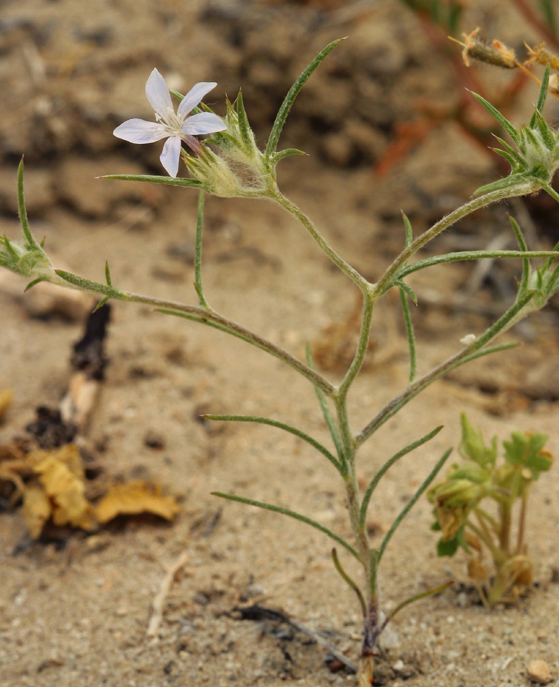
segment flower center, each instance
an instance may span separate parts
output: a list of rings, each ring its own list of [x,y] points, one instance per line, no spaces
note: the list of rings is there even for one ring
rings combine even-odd
[[[183,124],[183,120],[177,115],[173,109],[168,108],[164,116],[162,116],[157,113],[155,115],[156,120],[164,124],[166,128],[167,132],[169,136],[181,136],[181,129]]]

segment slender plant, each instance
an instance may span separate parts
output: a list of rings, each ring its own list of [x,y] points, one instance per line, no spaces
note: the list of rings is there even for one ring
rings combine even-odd
[[[498,460],[497,436],[492,438],[490,445],[486,444],[480,431],[475,429],[462,413],[462,439],[459,452],[464,462],[454,464],[446,479],[429,490],[428,497],[434,505],[435,522],[432,529],[442,533],[437,548],[439,556],[454,556],[461,547],[468,556],[468,573],[476,585],[483,604],[488,607],[516,601],[531,583],[533,576],[533,564],[528,552],[525,533],[529,497],[532,484],[537,480],[542,472],[547,472],[553,464],[553,457],[549,451],[543,450],[548,438],[545,434],[513,432],[510,441],[503,441],[503,460]],[[488,556],[494,565],[492,574],[485,562]],[[487,501],[496,507],[488,510]]]
[[[315,389],[319,406],[331,435],[332,444],[329,448],[299,428],[272,418],[242,415],[206,415],[211,420],[263,423],[296,435],[318,451],[339,475],[345,494],[352,536],[347,539],[311,518],[291,509],[238,495],[216,492],[222,498],[277,512],[316,528],[336,543],[332,553],[334,567],[356,595],[363,615],[363,641],[357,672],[358,686],[371,685],[378,637],[395,613],[412,601],[444,588],[440,587],[402,602],[386,619],[382,620],[377,582],[380,566],[396,529],[434,479],[452,451],[446,450],[393,522],[379,547],[372,546],[367,532],[367,516],[382,478],[397,461],[425,444],[442,430],[441,425],[381,461],[382,465],[363,491],[359,486],[356,469],[357,453],[364,443],[423,390],[446,373],[474,359],[504,351],[515,343],[493,344],[494,339],[531,312],[542,308],[559,286],[558,251],[529,251],[519,226],[511,219],[519,250],[485,250],[450,253],[418,260],[418,252],[444,231],[469,214],[505,199],[543,191],[559,200],[550,183],[559,163],[559,136],[547,126],[542,116],[549,70],[544,77],[538,103],[530,124],[518,130],[486,101],[477,97],[508,133],[512,143],[503,142],[502,154],[512,165],[512,174],[478,190],[473,198],[416,237],[406,216],[403,249],[376,282],[370,282],[334,249],[310,218],[278,189],[276,167],[285,157],[303,154],[297,149],[276,149],[286,118],[300,90],[321,62],[341,41],[337,40],[325,47],[303,72],[282,102],[264,151],[257,148],[240,93],[234,103],[227,101],[225,118],[221,119],[200,101],[215,84],[198,84],[185,96],[169,90],[160,74],[154,69],[146,84],[146,94],[155,111],[155,122],[132,119],[118,127],[114,134],[134,143],[149,143],[166,139],[160,160],[170,176],[146,175],[109,175],[108,179],[171,185],[199,190],[195,264],[195,289],[199,302],[196,306],[134,293],[113,286],[108,264],[105,270],[106,283],[99,283],[54,267],[43,246],[31,233],[24,203],[22,162],[18,175],[18,198],[23,237],[20,242],[1,238],[0,265],[29,278],[29,289],[41,280],[101,295],[100,305],[110,299],[146,304],[164,313],[207,325],[236,337],[278,359],[303,376]],[[216,196],[264,199],[281,207],[303,227],[320,249],[363,295],[362,320],[354,357],[340,383],[335,384],[315,368],[309,349],[305,361],[216,311],[209,302],[202,285],[202,235],[205,192]],[[416,350],[409,304],[418,300],[406,278],[412,273],[444,262],[515,257],[522,261],[523,273],[515,302],[487,330],[476,337],[471,336],[460,350],[420,377],[416,374]],[[411,361],[408,385],[360,429],[353,430],[348,411],[347,397],[362,367],[368,345],[374,306],[391,288],[400,291]],[[360,581],[351,579],[337,550],[356,560],[362,571]],[[190,174],[187,178],[177,176],[181,159]],[[195,136],[209,133],[213,136],[201,142]],[[180,102],[177,111],[173,107],[171,96]],[[537,268],[532,267],[533,258],[541,261]]]

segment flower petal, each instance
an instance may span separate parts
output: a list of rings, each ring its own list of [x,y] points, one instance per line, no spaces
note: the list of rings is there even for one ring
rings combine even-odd
[[[164,145],[160,160],[163,166],[170,176],[174,178],[177,176],[178,170],[181,146],[181,140],[179,136],[174,136],[167,139]]]
[[[163,124],[156,122],[150,122],[140,119],[130,119],[118,126],[112,133],[117,137],[132,143],[141,144],[153,143],[167,136],[166,130]]]
[[[195,135],[206,134],[221,131],[226,129],[226,125],[222,119],[213,113],[208,113],[204,112],[190,116],[184,123],[181,130],[184,135]]]
[[[198,105],[205,95],[215,87],[218,84],[214,82],[201,82],[197,84],[188,92],[180,103],[177,112],[178,116],[182,119],[186,118],[186,116],[194,107]]]
[[[174,111],[169,90],[163,78],[157,69],[153,69],[146,83],[145,91],[148,100],[154,109],[156,113],[160,115],[166,122],[169,110]]]

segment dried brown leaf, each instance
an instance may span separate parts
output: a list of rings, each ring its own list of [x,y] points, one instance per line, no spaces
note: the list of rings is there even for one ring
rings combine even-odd
[[[120,515],[132,515],[144,513],[151,513],[159,516],[167,520],[172,520],[178,512],[179,508],[174,498],[170,496],[162,496],[160,487],[143,480],[137,480],[126,484],[114,485],[102,500],[97,504],[97,518],[99,522],[105,523]]]

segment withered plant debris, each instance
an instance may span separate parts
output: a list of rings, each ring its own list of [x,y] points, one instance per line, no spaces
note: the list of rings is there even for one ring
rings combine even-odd
[[[101,381],[104,379],[104,372],[108,362],[104,349],[104,342],[107,335],[107,326],[110,321],[111,306],[107,303],[93,311],[88,318],[85,332],[82,338],[73,345],[73,354],[70,361],[74,370],[87,372],[88,377]]]
[[[180,509],[173,497],[162,495],[160,486],[143,481],[134,481],[127,484],[109,485],[107,479],[95,480],[103,471],[102,466],[84,450],[88,468],[84,467],[82,452],[74,441],[85,428],[95,405],[108,360],[103,349],[110,315],[110,307],[105,305],[89,315],[83,337],[74,344],[71,365],[74,370],[67,393],[58,409],[40,405],[36,410],[37,419],[26,427],[29,437],[0,446],[0,507],[6,509],[23,503],[23,515],[31,539],[39,539],[46,528],[75,528],[92,531],[120,515],[133,515],[149,513],[171,521]],[[11,399],[6,395],[6,408]],[[102,497],[96,506],[94,500]]]
[[[173,496],[164,496],[159,485],[140,480],[111,486],[96,506],[93,502],[97,491],[90,488],[78,446],[74,443],[55,448],[29,450],[15,443],[0,447],[0,501],[4,507],[13,507],[22,501],[24,518],[31,539],[40,538],[47,523],[60,527],[68,526],[91,531],[120,515],[134,515],[149,513],[171,521],[178,514],[179,508]]]
[[[97,518],[100,523],[106,523],[120,515],[135,515],[143,513],[151,513],[170,521],[178,514],[179,508],[173,496],[163,496],[159,485],[150,483],[144,480],[136,480],[131,482],[112,486],[107,494],[97,505]]]
[[[60,410],[47,407],[48,406],[38,406],[36,410],[37,419],[26,426],[26,430],[35,440],[40,448],[44,449],[48,449],[60,447],[73,441],[76,436],[78,429],[74,423],[63,421]]]
[[[330,654],[338,661],[342,663],[350,672],[357,673],[357,666],[344,655],[328,642],[319,634],[313,630],[295,621],[282,612],[255,604],[248,607],[235,607],[233,611],[240,613],[240,620],[248,620],[260,622],[267,620],[274,622],[283,623],[304,634],[320,645],[327,649]]]

